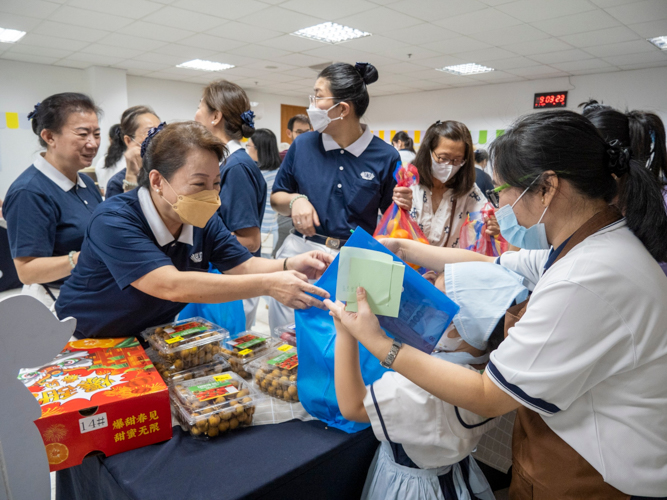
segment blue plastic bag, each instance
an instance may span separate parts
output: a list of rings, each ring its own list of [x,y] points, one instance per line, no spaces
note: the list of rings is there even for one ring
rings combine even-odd
[[[246,322],[243,301],[237,299],[237,301],[215,304],[190,303],[179,313],[178,318],[183,319],[198,316],[208,320],[217,325],[227,329],[232,337],[246,330]],[[211,266],[208,272],[213,273],[221,274],[219,271]]]
[[[369,424],[348,421],[341,415],[335,394],[334,375],[335,329],[333,321],[328,312],[312,307],[305,310],[297,310],[295,315],[298,344],[299,367],[298,376],[299,397],[304,407],[310,414],[336,428],[351,433],[366,429]],[[401,304],[398,318],[379,316],[380,324],[390,336],[395,337],[425,352],[430,353],[459,309],[457,305],[414,270],[406,266]],[[379,379],[387,371],[371,353],[360,344],[360,363],[364,383],[368,385]],[[397,263],[402,261],[362,229],[358,228],[345,245],[389,253]],[[338,256],[316,284],[328,292],[335,302],[336,283],[338,271]]]

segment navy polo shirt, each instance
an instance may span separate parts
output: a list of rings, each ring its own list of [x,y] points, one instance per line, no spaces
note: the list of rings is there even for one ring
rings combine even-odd
[[[3,214],[7,222],[8,236],[12,258],[25,257],[47,257],[68,255],[70,251],[80,251],[82,244],[85,230],[94,210],[103,200],[93,180],[85,174],[79,174],[76,184],[41,157],[40,157],[13,182],[8,191],[3,206]]]
[[[221,188],[220,195],[221,205],[219,209],[219,214],[227,228],[232,232],[242,229],[256,227],[260,228],[264,214],[267,195],[267,187],[265,179],[256,163],[236,141],[231,141],[227,146],[233,151],[221,165],[220,171],[221,175]],[[261,256],[261,247],[254,255],[258,257]]]
[[[105,192],[105,199],[108,199],[112,197],[124,193],[123,182],[125,178],[126,172],[126,168],[121,170],[112,176],[107,183],[107,186]]]
[[[317,212],[321,226],[316,228],[318,235],[347,239],[358,226],[372,234],[376,227],[378,219],[378,209],[383,213],[392,202],[393,190],[396,184],[393,174],[401,156],[393,147],[371,134],[366,125],[361,138],[347,148],[341,149],[330,136],[316,132],[301,133],[291,145],[274,182],[273,192],[299,193],[307,196]]]
[[[226,228],[219,217],[213,216],[203,229],[184,224],[180,237],[175,241],[162,221],[145,188],[139,188],[114,197],[100,205],[92,216],[77,265],[71,276],[63,286],[56,304],[57,316],[62,319],[71,316],[77,319],[76,333],[77,337],[119,337],[136,336],[146,328],[171,321],[187,305],[153,297],[131,286],[133,282],[154,270],[164,266],[174,266],[180,271],[208,271],[209,263],[222,272],[232,269],[251,258],[250,254]]]

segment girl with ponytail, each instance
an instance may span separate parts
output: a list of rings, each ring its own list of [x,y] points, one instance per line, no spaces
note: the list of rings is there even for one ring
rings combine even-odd
[[[260,230],[268,195],[266,181],[255,161],[250,157],[240,142],[251,137],[255,131],[254,115],[248,96],[240,86],[225,80],[211,82],[203,91],[203,95],[194,119],[203,125],[226,146],[226,153],[220,164],[220,195],[221,203],[218,213],[225,225],[248,250],[256,257],[261,256],[261,235]],[[249,331],[254,322],[259,302],[258,298],[244,301],[243,306],[246,318],[246,327]]]
[[[645,210],[632,210],[626,214],[630,227],[636,227],[635,234],[641,239],[652,254],[656,253],[665,240],[667,229],[663,224],[661,214],[665,212],[667,199],[667,153],[664,123],[655,113],[637,110],[623,112],[593,100],[583,103],[583,115],[593,123],[607,141],[614,141],[619,145],[629,150],[628,177],[619,176],[619,204],[620,208],[648,204]],[[662,269],[667,275],[667,260],[664,256],[660,261]],[[662,191],[663,199],[659,200],[655,193]],[[651,176],[657,181],[655,186],[651,187]],[[635,182],[629,181],[634,176]],[[637,178],[643,181],[636,182]]]

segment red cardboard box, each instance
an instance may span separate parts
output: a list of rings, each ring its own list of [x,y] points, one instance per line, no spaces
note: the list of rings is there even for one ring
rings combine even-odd
[[[19,377],[41,404],[42,416],[35,422],[45,443],[51,471],[61,470],[81,463],[84,457],[93,452],[101,452],[108,456],[167,440],[172,437],[170,404],[168,389],[144,350],[134,338],[116,338],[112,339],[87,339],[69,342],[59,356],[48,364],[38,368],[21,370]]]

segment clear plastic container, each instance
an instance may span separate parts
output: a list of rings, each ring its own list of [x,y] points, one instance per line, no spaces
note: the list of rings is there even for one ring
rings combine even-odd
[[[274,328],[272,336],[276,339],[280,341],[296,347],[297,341],[295,323],[291,324]]]
[[[221,353],[221,342],[230,334],[227,330],[212,323],[200,317],[194,317],[147,329],[142,332],[142,336],[154,350],[165,365],[173,366],[174,371],[180,371],[212,362],[215,355]]]
[[[249,384],[233,373],[225,372],[219,375],[202,377],[173,385],[172,405],[174,409],[174,414],[182,429],[196,437],[213,438],[242,426],[247,426],[252,423],[256,401],[263,397],[254,390],[250,388]]]
[[[297,386],[298,360],[296,347],[286,344],[282,344],[268,354],[256,360],[249,364],[248,369],[252,374],[256,385],[259,389],[273,397],[289,402],[299,402]]]
[[[235,338],[226,338],[223,344],[222,353],[227,359],[231,365],[231,369],[245,379],[252,377],[247,368],[248,364],[267,354],[273,348],[280,344],[275,339],[264,337],[257,332],[247,331],[240,334]]]
[[[181,371],[167,371],[163,374],[161,374],[166,383],[170,386],[181,382],[207,376],[211,376],[219,374],[223,372],[231,370],[231,366],[222,354],[215,354],[211,362]]]

